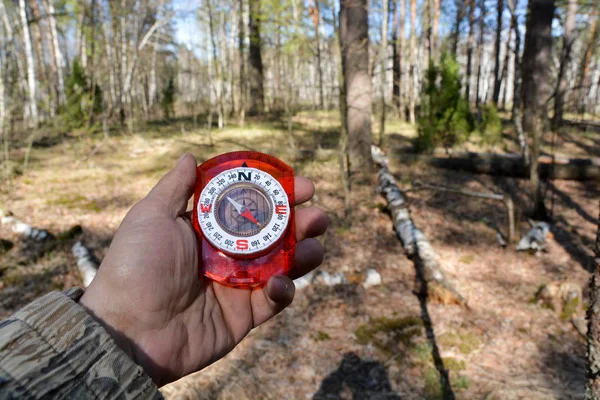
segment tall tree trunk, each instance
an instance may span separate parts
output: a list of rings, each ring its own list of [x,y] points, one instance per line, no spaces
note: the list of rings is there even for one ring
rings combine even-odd
[[[589,72],[590,64],[595,46],[596,39],[598,34],[597,24],[598,16],[598,6],[596,5],[592,10],[590,18],[589,31],[589,39],[582,59],[574,93],[576,96],[575,100],[577,112],[582,113],[585,111],[585,98],[590,86],[589,79]]]
[[[114,41],[114,34],[110,28],[110,19],[106,17],[105,6],[99,7],[99,12],[105,49],[106,59],[106,67],[108,74],[109,80],[108,82],[110,98],[110,110],[107,114],[105,111],[105,117],[108,118],[108,114],[112,113],[112,111],[117,103],[116,84],[114,70],[113,48],[111,37]],[[108,10],[112,10],[110,6]]]
[[[392,32],[393,52],[393,82],[392,97],[397,116],[403,121],[405,120],[404,104],[402,97],[404,93],[402,89],[402,74],[404,42],[404,32],[402,28],[404,27],[404,19],[405,11],[404,0],[399,0],[398,8],[396,5],[396,0],[390,0],[390,8],[395,7]]]
[[[587,378],[585,396],[585,400],[596,400],[600,398],[600,224],[597,231],[595,246],[595,270],[590,282],[590,303],[587,313],[588,324],[587,343]]]
[[[247,81],[245,67],[245,45],[246,35],[245,28],[246,22],[245,13],[244,0],[239,0],[240,16],[239,23],[238,42],[239,52],[240,68],[239,72],[240,92],[239,96],[240,100],[240,109],[239,122],[242,127],[245,121],[247,88],[246,85]]]
[[[432,49],[433,53],[432,58],[436,59],[438,55],[438,38],[439,24],[440,12],[441,0],[433,0],[433,11],[432,34]]]
[[[381,95],[380,104],[381,111],[380,120],[380,125],[379,146],[382,145],[385,132],[386,108],[385,96],[386,88],[387,64],[388,31],[389,9],[389,1],[383,0],[382,30],[381,33],[382,37],[380,53],[380,97]]]
[[[522,155],[526,163],[529,163],[529,150],[522,126],[521,109],[521,57],[520,53],[521,45],[521,36],[520,34],[516,11],[517,5],[517,0],[508,0],[508,5],[511,15],[511,24],[514,29],[515,38],[514,59],[514,63],[513,67],[514,71],[513,90],[513,102],[511,114],[511,119],[515,126]]]
[[[410,18],[411,22],[410,33],[410,49],[409,60],[410,64],[409,79],[409,120],[412,125],[416,122],[415,116],[416,98],[416,58],[417,57],[416,50],[416,0],[410,0]]]
[[[323,80],[322,57],[321,45],[320,28],[320,16],[319,1],[317,0],[316,1],[310,0],[308,10],[310,16],[313,22],[316,45],[317,66],[317,72],[319,96],[319,108],[324,110],[324,93]]]
[[[472,59],[473,57],[474,39],[474,29],[475,19],[474,15],[475,7],[475,0],[469,0],[469,31],[467,47],[467,56],[466,79],[466,99],[468,104],[470,105],[471,97],[470,93],[471,91]]]
[[[249,0],[249,31],[250,35],[249,56],[249,72],[250,94],[250,112],[255,114],[264,112],[263,68],[261,52],[260,21],[260,0]]]
[[[557,85],[555,93],[554,115],[552,121],[552,128],[556,130],[562,125],[564,112],[565,96],[568,85],[566,77],[566,72],[571,61],[572,48],[575,38],[575,20],[577,12],[577,0],[568,0],[567,13],[564,25],[563,46],[561,51],[560,60],[560,65],[557,80]]]
[[[372,96],[371,79],[369,72],[369,47],[368,24],[368,11],[367,0],[342,0],[340,7],[340,36],[342,45],[343,67],[346,101],[346,126],[348,137],[348,154],[351,161],[349,168],[351,179],[368,180],[372,169],[371,142],[371,100]]]
[[[218,50],[215,37],[215,33],[214,20],[211,0],[206,2],[207,8],[207,12],[209,19],[209,31],[210,35],[213,60],[216,70],[216,76],[215,89],[218,105],[218,128],[222,130],[224,122],[223,120],[224,114],[223,89],[223,80],[221,64],[218,57]],[[223,21],[223,12],[221,12],[221,24]]]
[[[554,0],[530,0],[528,6],[528,16],[526,28],[525,47],[523,57],[523,75],[522,94],[524,111],[523,116],[523,129],[529,133],[531,145],[530,180],[533,203],[533,218],[538,219],[547,219],[547,214],[543,200],[538,168],[538,159],[540,152],[540,145],[544,128],[544,120],[546,116],[546,104],[549,98],[551,90],[550,83],[550,66],[552,62],[552,34],[551,30],[555,7]]]
[[[29,2],[33,20],[37,23],[32,23],[30,27],[32,42],[34,49],[34,58],[36,62],[36,70],[38,81],[38,90],[40,99],[43,104],[48,104],[48,108],[45,107],[41,109],[46,111],[46,115],[38,115],[38,122],[45,119],[49,110],[50,118],[54,118],[57,112],[57,100],[55,94],[50,85],[50,79],[45,62],[46,46],[47,44],[46,39],[50,36],[43,31],[44,26],[39,6],[37,1]]]
[[[460,29],[462,21],[464,17],[464,11],[467,0],[456,0],[456,17],[453,29],[454,29],[451,37],[452,49],[451,53],[454,59],[457,59],[459,36],[460,38]]]
[[[55,16],[55,11],[53,3],[53,0],[46,0],[46,2],[48,13],[53,50],[53,61],[57,76],[57,81],[58,103],[60,107],[66,103],[66,98],[63,72],[64,64],[64,60],[62,52],[60,48]]]
[[[32,46],[26,8],[25,0],[19,0],[19,11],[23,34],[23,40],[25,47],[25,54],[27,65],[27,75],[29,104],[28,103],[29,110],[29,127],[37,127],[38,123],[38,111],[36,99],[37,83],[35,72],[35,63]]]
[[[478,51],[478,59],[477,80],[475,97],[476,107],[479,107],[480,102],[480,98],[482,77],[483,58],[484,44],[485,12],[485,0],[480,0],[480,7],[479,28]]]
[[[119,10],[119,19],[118,17],[120,32],[120,50],[121,54],[120,71],[120,86],[119,109],[119,114],[121,126],[125,126],[126,113],[125,108],[127,95],[127,91],[125,87],[125,83],[127,80],[127,71],[128,67],[127,62],[127,25],[126,0],[121,0],[121,4]],[[113,13],[113,18],[115,17]]]
[[[427,55],[425,58],[427,64],[427,68],[431,64],[433,44],[432,43],[432,8],[431,6],[432,0],[424,0],[423,7],[423,12],[421,21],[421,25],[424,29],[424,33],[422,36],[422,41],[424,36],[426,40],[426,47]]]
[[[512,33],[513,31],[512,26],[509,28],[508,39],[505,48],[505,52],[501,75],[500,76],[500,82],[502,89],[503,87],[502,93],[501,100],[499,108],[502,110],[505,110],[506,99],[508,91],[507,92],[508,84],[508,70],[510,58],[510,43],[512,39]]]
[[[89,102],[90,106],[88,118],[86,126],[88,129],[94,121],[94,110],[96,94],[96,79],[95,56],[96,39],[95,35],[96,25],[96,0],[91,0],[90,9],[90,17],[89,21],[90,27],[90,54],[89,71],[91,89],[90,94]]]
[[[81,7],[81,12],[79,18],[78,24],[79,26],[78,30],[79,34],[77,50],[80,58],[82,67],[87,70],[87,41],[86,28],[87,20],[86,16],[87,12],[87,2],[86,0],[78,2]]]
[[[501,79],[500,75],[502,66],[501,65],[500,57],[501,43],[501,37],[503,20],[504,4],[504,0],[497,0],[497,20],[495,44],[494,51],[495,49],[494,66],[494,80],[493,95],[492,100],[495,106],[498,102],[500,93]]]
[[[347,125],[346,124],[347,119],[346,114],[347,110],[345,90],[345,81],[343,63],[344,53],[341,32],[341,24],[347,25],[345,14],[338,24],[334,0],[331,0],[330,5],[332,12],[333,28],[337,39],[334,45],[337,44],[335,48],[337,54],[333,56],[337,65],[337,78],[339,89],[339,106],[341,126],[340,133],[338,158],[340,174],[344,195],[344,217],[349,220],[351,212],[351,186],[349,168],[348,139]],[[340,8],[340,17],[342,17],[341,6]]]

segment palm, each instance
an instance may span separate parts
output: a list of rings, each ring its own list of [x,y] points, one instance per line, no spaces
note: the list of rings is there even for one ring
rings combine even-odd
[[[293,296],[293,283],[287,278],[272,279],[265,288],[250,291],[230,288],[199,278],[198,245],[188,217],[183,212],[195,180],[195,163],[189,158],[183,161],[143,200],[129,212],[118,231],[97,275],[81,300],[82,304],[92,311],[116,336],[121,338],[122,347],[130,345],[130,354],[158,384],[163,384],[200,369],[225,355],[254,327],[266,321],[290,303]],[[306,239],[298,244],[296,274],[300,275],[317,266],[322,258],[322,247],[313,239]],[[322,233],[326,227],[324,216],[317,209],[302,209],[297,218],[304,217],[297,230],[298,240]],[[183,195],[173,197],[173,187],[161,191],[161,186],[178,169],[183,170],[177,178],[185,182],[175,182],[175,190],[184,191]],[[304,181],[299,183],[300,200],[310,198],[313,194]],[[106,310],[121,310],[117,317]],[[96,300],[102,298],[102,307]],[[102,295],[111,292],[110,298]]]

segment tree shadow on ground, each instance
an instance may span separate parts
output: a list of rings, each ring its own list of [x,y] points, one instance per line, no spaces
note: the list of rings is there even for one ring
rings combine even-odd
[[[573,337],[566,337],[563,335],[556,337],[549,335],[548,340],[541,344],[540,349],[542,356],[542,367],[554,377],[552,388],[557,398],[563,399],[576,398],[581,398],[585,390],[586,374],[585,346],[584,342]]]
[[[547,181],[546,184],[547,189],[551,191],[551,193],[557,196],[558,198],[566,207],[574,209],[580,216],[589,222],[595,225],[600,224],[600,221],[591,215],[576,202],[567,194],[556,187],[551,181]],[[595,191],[593,187],[589,187],[590,193],[589,191],[590,196],[598,196],[598,191]]]
[[[580,140],[576,138],[571,134],[565,131],[558,132],[558,134],[564,142],[572,143],[579,148],[584,151],[588,155],[596,157],[600,157],[600,148],[595,140],[591,140],[595,145],[589,145]]]
[[[350,352],[345,353],[337,369],[330,373],[322,382],[319,389],[313,397],[313,400],[329,400],[347,398],[351,397],[354,400],[387,399],[401,399],[393,392],[386,368],[381,362],[361,359],[357,354]]]

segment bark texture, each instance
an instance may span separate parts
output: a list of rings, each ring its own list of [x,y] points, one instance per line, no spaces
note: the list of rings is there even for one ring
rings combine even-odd
[[[600,225],[599,225],[596,238],[595,247],[595,263],[596,269],[590,281],[590,305],[587,312],[588,325],[587,344],[587,379],[585,397],[586,400],[595,400],[600,399]]]
[[[479,9],[480,7],[479,26],[478,51],[478,59],[477,78],[475,98],[476,106],[479,107],[482,77],[483,63],[484,32],[485,22],[485,0],[480,0]]]
[[[513,101],[511,117],[517,131],[519,146],[520,144],[521,154],[528,163],[529,161],[529,149],[524,135],[520,108],[521,102],[521,58],[520,54],[521,42],[521,36],[518,27],[518,21],[516,12],[517,0],[508,0],[508,5],[511,15],[511,24],[514,29],[515,39],[514,60]]]
[[[529,134],[531,154],[530,173],[530,180],[533,203],[533,219],[544,220],[547,216],[543,200],[540,180],[538,172],[538,159],[540,152],[540,145],[545,123],[547,103],[550,97],[551,87],[550,67],[552,63],[552,23],[555,7],[554,0],[530,0],[528,6],[528,18],[526,28],[525,46],[522,63],[523,71],[522,97],[523,101],[523,129]]]
[[[390,12],[389,5],[390,1],[384,1],[383,4],[384,8],[383,11],[382,32],[381,30],[382,38],[380,52],[380,91],[380,109],[380,126],[379,145],[382,145],[385,132],[386,110],[386,104],[385,97],[386,87],[387,65],[388,30],[389,10]]]
[[[410,51],[409,60],[410,64],[409,83],[409,120],[412,125],[416,122],[415,114],[416,100],[416,56],[417,58],[416,49],[416,0],[408,0],[410,3],[410,18],[411,22],[410,33]]]
[[[371,147],[371,107],[372,97],[371,78],[369,71],[368,9],[366,0],[345,0],[341,2],[340,15],[340,36],[342,47],[342,58],[346,103],[346,115],[345,122],[348,139],[348,152],[350,163],[349,169],[351,176],[361,179],[368,179],[372,168]]]
[[[263,65],[261,51],[260,20],[260,0],[249,0],[249,32],[250,36],[249,53],[249,67],[250,101],[250,113],[256,114],[264,112],[264,100],[263,77]]]
[[[469,0],[469,30],[467,46],[467,55],[466,78],[466,98],[468,103],[470,103],[471,98],[470,94],[471,90],[472,60],[473,56],[474,40],[474,29],[475,19],[474,15],[475,5],[475,0]]]
[[[589,28],[589,38],[580,66],[578,76],[576,83],[576,89],[573,93],[576,97],[577,111],[582,114],[585,110],[585,97],[589,90],[590,83],[589,80],[589,75],[590,64],[595,46],[594,47],[598,33],[597,25],[598,19],[598,6],[596,5],[592,10],[590,17]]]
[[[36,94],[37,90],[37,81],[35,71],[35,64],[29,27],[25,0],[19,0],[19,13],[23,36],[23,41],[25,45],[25,54],[27,65],[27,80],[28,96],[29,105],[28,103],[30,122],[30,127],[37,127],[38,121],[38,117],[37,98]]]
[[[501,40],[502,26],[503,22],[504,0],[497,0],[497,17],[496,34],[494,62],[494,78],[493,97],[492,99],[493,103],[497,105],[499,100],[501,81],[501,63],[500,58]]]
[[[399,116],[403,122],[406,118],[404,101],[403,78],[404,44],[404,32],[405,10],[405,0],[399,0],[398,6],[396,11],[394,14],[394,23],[392,40],[394,44],[393,45],[393,100]],[[396,4],[396,0],[391,0],[390,2],[391,6]]]

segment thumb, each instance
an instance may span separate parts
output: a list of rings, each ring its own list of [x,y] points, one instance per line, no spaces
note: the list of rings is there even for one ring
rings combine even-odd
[[[169,213],[174,218],[185,212],[189,198],[192,196],[196,179],[196,170],[197,166],[195,158],[190,153],[185,153],[179,160],[176,166],[165,175],[150,192],[146,198],[149,200],[154,200],[159,202],[166,206]]]

